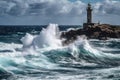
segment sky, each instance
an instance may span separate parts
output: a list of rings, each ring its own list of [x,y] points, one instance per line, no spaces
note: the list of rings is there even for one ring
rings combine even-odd
[[[97,22],[109,24],[120,25],[120,0],[0,0],[0,25],[45,25],[51,23],[53,23],[61,25],[81,25],[86,22],[86,8],[88,3],[90,2],[92,6],[93,10],[93,22],[97,23]]]

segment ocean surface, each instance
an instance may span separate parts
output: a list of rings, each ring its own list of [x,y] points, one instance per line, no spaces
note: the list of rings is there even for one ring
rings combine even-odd
[[[107,41],[94,39],[87,40],[83,37],[78,37],[78,39],[72,43],[68,45],[64,46],[62,46],[62,41],[65,40],[60,38],[61,31],[70,31],[68,30],[79,28],[79,26],[75,27],[75,26],[64,26],[60,27],[56,24],[49,24],[49,25],[45,27],[39,31],[38,29],[34,29],[34,28],[28,31],[26,30],[20,32],[20,31],[12,31],[8,34],[0,35],[0,80],[119,80],[120,78],[120,39],[113,39],[105,40]],[[71,29],[67,29],[70,28],[71,27]]]

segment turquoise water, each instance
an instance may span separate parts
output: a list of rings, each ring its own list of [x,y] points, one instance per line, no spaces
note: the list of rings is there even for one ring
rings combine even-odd
[[[6,35],[1,35],[0,38],[0,79],[3,80],[83,80],[108,80],[106,79],[116,80],[120,79],[120,39],[112,39],[104,41],[102,41],[94,39],[88,40],[84,39],[81,37],[73,43],[70,44],[66,46],[61,46],[59,38],[55,37],[56,32],[55,33],[54,29],[56,30],[57,29],[53,27],[49,27],[41,32],[40,34],[32,35],[28,33],[27,32],[26,37],[24,33],[18,33]],[[54,30],[51,33],[51,29]],[[48,35],[50,31],[51,35]],[[60,32],[61,31],[56,31],[58,32]],[[53,26],[55,25],[50,25]]]

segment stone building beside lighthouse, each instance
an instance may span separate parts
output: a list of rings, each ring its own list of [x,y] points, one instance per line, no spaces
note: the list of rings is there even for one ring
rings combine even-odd
[[[83,29],[86,29],[95,25],[97,23],[93,23],[92,20],[92,12],[93,10],[90,3],[88,3],[88,5],[86,9],[87,13],[87,22],[85,23],[83,23]]]

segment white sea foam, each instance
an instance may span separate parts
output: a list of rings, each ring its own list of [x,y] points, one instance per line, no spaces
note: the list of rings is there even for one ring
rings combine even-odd
[[[60,38],[59,34],[60,36],[59,28],[58,30],[58,25],[56,24],[48,24],[50,25],[46,28],[47,29],[43,28],[39,35],[35,36],[33,36],[27,33],[25,36],[25,38],[24,36],[21,40],[23,44],[24,49],[25,48],[28,48],[32,46],[35,48],[45,48],[49,47],[56,48],[62,46],[61,40],[58,38]]]
[[[26,34],[21,40],[23,44],[23,46],[24,48],[29,47],[31,46],[34,38],[34,36],[28,33],[26,33]]]
[[[85,49],[87,53],[87,55],[98,58],[102,58],[101,59],[109,57],[110,58],[114,58],[112,57],[116,58],[117,56],[110,54],[106,54],[99,50],[93,46],[90,45],[88,40],[87,40],[85,36],[79,36],[77,40],[72,43],[70,43],[70,44],[66,46],[62,46],[62,39],[60,39],[60,32],[57,24],[49,24],[47,28],[43,28],[39,35],[34,36],[27,33],[21,40],[23,43],[24,54],[25,53],[33,54],[38,53],[34,51],[40,50],[38,51],[43,52],[45,51],[54,49],[63,48],[65,47],[68,48],[69,51],[73,57],[78,58],[79,58],[79,54],[81,54],[79,53],[84,54],[80,52],[79,47]]]
[[[51,79],[51,78],[55,80],[56,79],[61,80],[61,79],[65,80],[72,79],[70,80],[79,79],[91,78],[91,75],[94,77],[97,72],[99,73],[97,75],[104,72],[96,71],[92,70],[91,72],[89,72],[91,70],[82,69],[79,68],[88,66],[93,68],[97,66],[101,66],[101,65],[103,61],[103,66],[108,64],[112,65],[112,63],[114,64],[118,64],[120,63],[116,63],[120,60],[119,55],[113,54],[108,54],[102,51],[112,50],[111,51],[111,52],[115,50],[113,49],[108,49],[110,48],[105,49],[100,47],[96,47],[89,43],[85,36],[79,36],[78,39],[66,46],[62,46],[62,39],[60,39],[60,32],[57,24],[50,24],[47,28],[43,28],[39,35],[37,35],[35,36],[28,33],[24,36],[21,40],[23,44],[9,43],[4,43],[0,42],[0,52],[1,50],[0,59],[0,70],[2,70],[13,74],[20,73],[18,74],[25,73],[29,73],[30,76],[26,75],[25,76],[26,78],[27,76],[26,80],[32,78],[31,80],[36,80],[45,78],[47,80]],[[9,51],[4,53],[6,54],[2,54],[2,50],[3,52],[6,50],[8,50]],[[65,69],[67,73],[61,72],[62,70],[65,71]],[[67,71],[71,71],[70,70],[76,73],[67,72]],[[46,74],[48,72],[52,74],[51,75],[47,74],[49,75]],[[82,73],[85,74],[86,72],[86,75],[81,75]],[[25,79],[23,74],[22,77],[20,77]],[[34,73],[39,73],[34,75]],[[92,74],[90,74],[88,73],[90,73],[92,72]],[[96,63],[99,62],[100,64]],[[63,65],[64,67],[60,66]],[[31,73],[32,75],[32,76],[30,75]],[[98,42],[99,44],[99,39]]]
[[[49,47],[53,47],[53,48],[57,47],[62,46],[61,41],[59,38],[60,38],[59,34],[60,35],[59,31],[58,26],[57,24],[49,24],[49,25],[45,30],[43,27],[43,29],[38,36],[35,37],[37,38],[34,38],[33,44],[38,47],[40,48]]]

